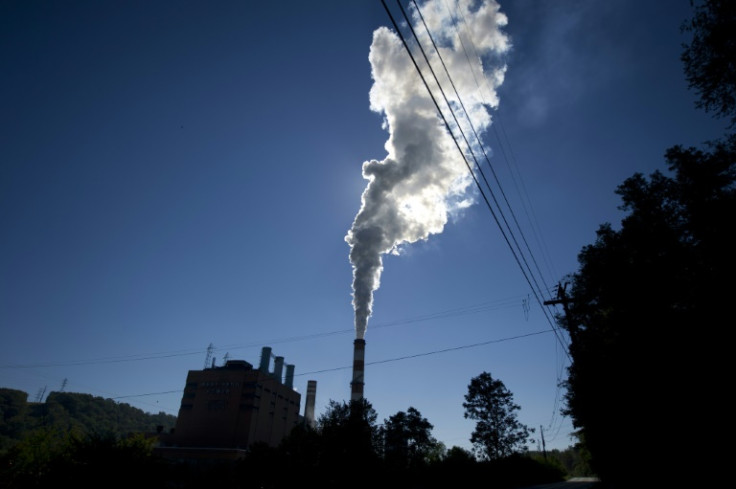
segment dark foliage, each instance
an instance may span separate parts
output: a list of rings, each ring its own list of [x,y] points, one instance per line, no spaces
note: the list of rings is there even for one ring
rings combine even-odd
[[[431,434],[433,426],[417,409],[410,407],[406,412],[400,411],[384,421],[383,429],[385,461],[387,465],[400,469],[405,469],[411,467],[422,467],[429,463],[431,455],[437,450],[438,443]]]
[[[356,479],[355,474],[360,473],[364,474],[354,483],[360,486],[370,486],[369,481],[379,464],[382,453],[381,430],[376,423],[377,414],[370,403],[366,399],[349,403],[330,401],[327,410],[318,420],[318,428],[322,438],[323,448],[321,468],[326,479],[324,482],[331,487],[338,487],[351,480]]]
[[[471,380],[463,405],[465,409],[465,417],[477,421],[476,426],[471,436],[471,441],[474,445],[478,454],[482,459],[493,460],[505,458],[516,452],[526,450],[526,444],[534,430],[527,427],[518,421],[516,412],[521,408],[513,402],[513,395],[505,386],[502,381],[495,379],[486,371]]]
[[[736,218],[736,134],[708,144],[706,150],[676,146],[665,152],[670,175],[655,172],[648,177],[636,173],[617,189],[627,215],[618,230],[607,224],[600,227],[595,244],[584,247],[579,256],[580,269],[570,279],[572,286],[569,307],[560,321],[570,333],[572,364],[569,369],[567,403],[581,441],[589,451],[591,465],[607,484],[616,486],[685,485],[694,481],[703,486],[708,477],[720,477],[726,468],[708,447],[718,446],[721,436],[714,420],[728,419],[725,410],[728,403],[722,385],[728,353],[723,329],[734,322],[727,307],[733,294],[732,278],[736,268],[736,234],[731,229]],[[699,93],[698,107],[736,122],[736,3],[726,0],[693,1],[694,15],[682,28],[694,36],[682,54],[687,82]]]
[[[0,454],[6,450],[22,437],[23,433],[27,430],[28,419],[27,412],[28,412],[27,393],[17,390],[4,388],[0,388]]]
[[[525,457],[512,457],[490,463],[480,463],[467,451],[454,446],[444,457],[429,458],[420,464],[399,467],[383,459],[384,431],[376,423],[376,414],[368,401],[345,403],[331,401],[325,413],[320,417],[317,429],[299,425],[277,448],[254,443],[241,461],[211,460],[169,462],[156,457],[152,449],[156,439],[144,435],[126,436],[87,434],[55,428],[36,429],[0,457],[0,487],[7,489],[60,486],[71,486],[82,489],[102,486],[123,487],[191,488],[212,487],[279,489],[303,486],[405,489],[425,489],[455,487],[484,481],[487,486],[501,489],[561,480],[560,468]],[[391,416],[396,421],[402,419],[401,425],[407,427],[411,418],[418,426],[409,430],[426,433],[410,435],[421,440],[431,439],[431,424],[413,407],[402,416]]]
[[[47,428],[34,431],[0,457],[0,480],[3,488],[14,489],[53,487],[95,488],[105,485],[116,487],[151,487],[163,485],[168,478],[165,469],[165,464],[152,456],[152,449],[155,439],[142,435],[120,438],[110,435],[84,435]]]
[[[554,449],[546,452],[530,451],[528,455],[533,459],[539,462],[556,468],[569,477],[594,477],[595,475],[590,466],[589,460],[590,456],[586,448],[579,444],[577,446],[569,447],[564,450]]]
[[[685,67],[685,74],[690,87],[696,90],[699,98],[697,106],[720,117],[730,117],[732,128],[736,123],[736,61],[734,55],[736,51],[736,3],[731,0],[704,0],[699,2],[690,1],[694,6],[694,17],[683,25],[683,30],[692,34],[692,39],[689,45],[685,43],[683,53],[681,57]]]
[[[541,484],[547,484],[564,480],[564,472],[555,465],[539,461],[522,454],[513,455],[491,461],[478,462],[473,459],[469,460],[449,457],[438,463],[432,465],[418,478],[418,482],[407,487],[428,488],[469,487],[478,486],[479,482],[485,487],[500,489],[519,487],[525,487]],[[399,485],[392,487],[403,487]]]
[[[155,433],[158,429],[169,430],[175,426],[176,417],[164,413],[150,414],[126,404],[118,403],[112,400],[80,393],[51,392],[43,403],[28,403],[28,393],[12,389],[0,388],[0,453],[6,451],[31,431],[42,428],[65,432],[73,432],[81,434],[89,434],[123,436],[133,433]]]
[[[619,483],[641,474],[666,474],[675,465],[679,472],[693,466],[694,450],[712,444],[715,433],[701,425],[726,402],[721,390],[702,390],[705,381],[725,370],[726,347],[719,337],[720,328],[734,321],[724,305],[730,303],[735,265],[736,233],[731,232],[736,213],[736,137],[729,141],[712,144],[709,151],[674,147],[665,154],[672,177],[655,172],[648,179],[637,173],[617,188],[627,215],[618,231],[603,224],[594,244],[585,247],[579,255],[580,269],[572,278],[571,302],[568,316],[561,319],[572,338],[567,400],[568,408],[592,456],[592,462],[600,477]],[[680,450],[663,450],[657,447],[680,447]]]

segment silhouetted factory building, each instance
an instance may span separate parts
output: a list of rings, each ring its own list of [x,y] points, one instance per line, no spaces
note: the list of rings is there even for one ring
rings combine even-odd
[[[189,371],[174,432],[162,437],[161,452],[174,452],[178,449],[244,449],[256,442],[263,442],[275,447],[300,421],[299,411],[301,395],[293,389],[294,365],[284,365],[284,357],[275,357],[273,372],[269,372],[271,347],[263,347],[259,369],[244,360],[229,360],[223,366]]]

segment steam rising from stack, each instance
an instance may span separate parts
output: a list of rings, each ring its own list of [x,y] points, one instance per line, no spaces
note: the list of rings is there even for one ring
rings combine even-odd
[[[370,109],[383,115],[389,137],[385,145],[388,155],[382,160],[363,162],[362,173],[368,183],[361,197],[361,207],[345,239],[350,246],[350,261],[353,267],[353,304],[355,312],[356,339],[363,340],[372,310],[373,292],[378,289],[383,268],[382,254],[399,254],[403,246],[442,232],[449,215],[471,205],[473,199],[465,194],[472,181],[462,157],[443,124],[431,99],[399,37],[389,29],[382,27],[374,31],[369,57],[374,83],[370,91]],[[498,100],[495,90],[503,81],[506,67],[498,58],[509,49],[508,37],[499,30],[508,22],[495,0],[484,0],[478,5],[476,0],[459,0],[457,8],[449,13],[444,0],[429,0],[421,4],[420,9],[478,135],[492,123],[486,105],[497,106]],[[443,88],[451,103],[459,108],[459,103],[417,12],[412,11],[412,22]],[[449,121],[451,116],[420,52],[416,49],[414,55]],[[466,122],[461,121],[465,134],[472,134]],[[361,368],[359,383],[362,398],[363,373]],[[355,343],[355,363],[360,354]],[[354,368],[353,385],[357,382]]]

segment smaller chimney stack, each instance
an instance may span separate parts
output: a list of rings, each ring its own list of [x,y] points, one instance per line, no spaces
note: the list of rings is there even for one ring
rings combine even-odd
[[[283,379],[283,375],[284,357],[282,356],[276,356],[274,364],[274,375],[278,383],[282,383]]]
[[[305,421],[309,427],[314,428],[316,424],[314,415],[315,407],[316,396],[317,382],[316,380],[309,380],[307,386],[307,391],[305,405],[305,413],[304,415]]]
[[[295,366],[291,364],[287,364],[286,366],[285,385],[290,388],[293,388],[293,382]]]

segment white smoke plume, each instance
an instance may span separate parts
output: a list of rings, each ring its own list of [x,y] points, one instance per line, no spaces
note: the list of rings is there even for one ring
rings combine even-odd
[[[372,312],[373,292],[378,289],[383,268],[382,254],[400,252],[400,247],[442,232],[451,212],[473,203],[466,193],[472,181],[462,157],[446,129],[399,36],[384,26],[374,31],[369,57],[374,82],[370,92],[370,109],[384,115],[384,127],[390,133],[385,148],[388,154],[382,161],[372,160],[363,163],[362,174],[368,183],[361,197],[361,207],[345,239],[350,246],[350,261],[353,266],[353,301],[357,338],[364,338],[368,320]],[[497,106],[498,100],[495,89],[502,83],[506,67],[500,56],[509,49],[508,37],[500,30],[508,22],[495,0],[427,0],[418,5],[477,133],[482,133],[492,122],[487,108]],[[412,24],[450,102],[457,108],[459,103],[417,12],[411,11]],[[412,44],[412,52],[454,130],[451,116],[418,48]],[[472,133],[461,118],[461,126],[467,135]]]

